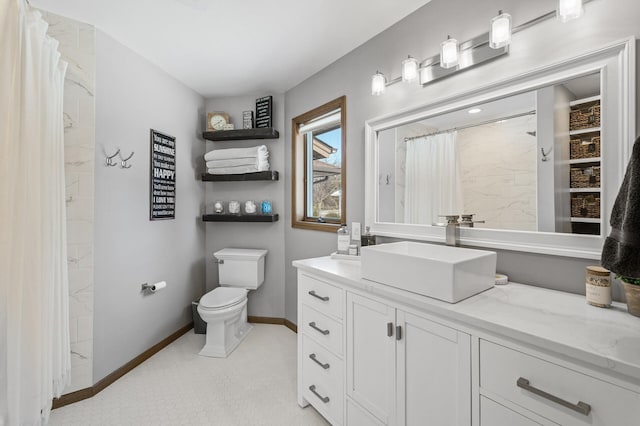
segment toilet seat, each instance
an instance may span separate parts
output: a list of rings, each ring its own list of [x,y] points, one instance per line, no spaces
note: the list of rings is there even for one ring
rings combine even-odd
[[[243,288],[227,287],[218,287],[213,290],[205,294],[200,300],[199,307],[208,310],[217,310],[229,307],[240,303],[246,299],[247,295],[247,290]]]

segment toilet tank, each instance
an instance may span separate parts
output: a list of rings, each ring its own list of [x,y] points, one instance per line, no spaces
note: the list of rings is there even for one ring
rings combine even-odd
[[[250,290],[258,288],[264,282],[264,260],[268,250],[256,249],[247,249],[225,248],[214,253],[214,257],[218,260],[219,282],[221,286],[246,288]]]

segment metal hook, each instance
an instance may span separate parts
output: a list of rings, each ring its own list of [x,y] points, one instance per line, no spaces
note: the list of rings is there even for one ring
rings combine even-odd
[[[548,152],[546,154],[543,147],[539,148],[541,149],[542,157],[541,161],[545,162],[549,160],[548,156],[551,152],[553,148],[550,148]]]
[[[121,154],[120,156],[121,160],[121,168],[127,169],[132,167],[131,165],[127,164],[127,161],[131,159],[133,156],[135,152],[131,151],[133,152],[126,158],[123,158]]]
[[[116,162],[113,161],[113,158],[120,154],[120,150],[118,147],[118,150],[111,156],[110,156],[104,152],[106,157],[106,160],[105,165],[108,166],[116,166]]]

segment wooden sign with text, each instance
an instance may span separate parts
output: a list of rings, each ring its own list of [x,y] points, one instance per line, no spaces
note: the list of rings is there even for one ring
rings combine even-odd
[[[176,149],[175,137],[168,136],[152,129],[151,130],[151,155],[150,162],[151,166],[150,181],[150,220],[175,219],[176,165],[175,157]]]

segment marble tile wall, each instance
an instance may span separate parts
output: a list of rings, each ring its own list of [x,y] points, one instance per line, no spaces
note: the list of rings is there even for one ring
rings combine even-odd
[[[69,393],[93,385],[93,314],[94,280],[93,254],[94,240],[94,161],[95,117],[94,95],[95,79],[95,27],[47,12],[42,12],[45,20],[49,23],[48,34],[60,42],[59,49],[63,58],[68,64],[64,92],[65,160],[69,284],[69,305],[71,348],[71,383],[63,393]]]
[[[464,207],[465,213],[476,213],[476,220],[485,220],[486,224],[478,224],[477,227],[531,231],[537,230],[537,138],[526,133],[536,130],[536,116],[526,116],[502,122],[458,131],[457,141],[460,151]]]

